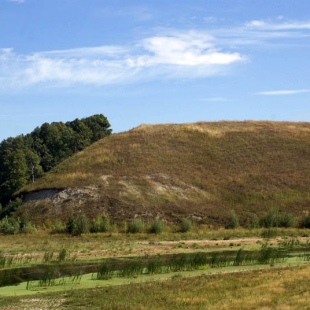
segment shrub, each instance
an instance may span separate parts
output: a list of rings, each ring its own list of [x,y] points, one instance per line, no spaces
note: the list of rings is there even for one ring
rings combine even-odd
[[[278,227],[294,227],[296,223],[296,220],[294,216],[290,213],[285,212],[281,213],[276,209],[272,208],[260,219],[260,226],[263,227],[267,228]]]
[[[239,227],[239,220],[234,210],[231,210],[225,226],[226,229],[234,229],[238,227]]]
[[[164,230],[165,226],[162,220],[158,219],[155,219],[151,224],[149,230],[149,232],[155,234],[159,234]]]
[[[188,218],[184,218],[181,220],[180,227],[180,232],[184,233],[190,231],[192,228],[192,224],[191,220],[187,219]]]
[[[271,208],[260,220],[260,226],[263,227],[267,228],[276,227],[278,226],[279,213],[277,209]]]
[[[97,217],[93,219],[92,224],[90,230],[90,232],[94,233],[101,232],[107,232],[111,230],[111,226],[109,217],[107,216],[102,216],[98,215]]]
[[[310,213],[309,213],[303,217],[300,222],[299,227],[302,228],[310,228]]]
[[[19,225],[18,221],[17,221],[13,218],[4,217],[0,222],[0,233],[5,234],[14,234],[18,233],[20,229],[20,225]]]
[[[249,221],[248,224],[248,228],[250,229],[259,228],[260,226],[260,222],[259,217],[255,214],[254,213],[252,217]]]
[[[290,227],[294,227],[296,223],[296,218],[290,213],[284,212],[279,214],[278,222],[278,226],[281,227],[286,227],[284,228]]]
[[[81,214],[76,217],[70,216],[67,222],[66,227],[66,232],[72,235],[77,236],[81,235],[82,233],[86,233],[89,231],[88,228],[88,220],[85,214]]]
[[[22,217],[19,221],[19,229],[21,233],[26,233],[24,234],[33,233],[37,231],[37,230],[35,226],[25,217]]]
[[[144,225],[143,221],[139,218],[135,218],[137,219],[133,219],[128,225],[127,230],[128,233],[140,233],[144,231]]]
[[[2,207],[1,215],[4,216],[8,216],[18,209],[22,204],[22,199],[18,197],[16,199],[12,201],[10,200],[7,205],[3,208]]]
[[[37,232],[37,230],[35,226],[36,225],[33,225],[30,221],[26,223],[20,231],[22,233],[28,234]]]
[[[66,233],[67,229],[66,231],[66,226],[63,222],[59,221],[56,221],[52,226],[51,233],[53,234],[57,234]]]

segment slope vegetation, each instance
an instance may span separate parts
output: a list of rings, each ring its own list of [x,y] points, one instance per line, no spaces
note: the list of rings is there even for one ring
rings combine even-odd
[[[142,125],[127,132],[112,135],[97,142],[58,165],[41,179],[23,188],[22,193],[25,202],[18,212],[27,214],[35,221],[45,221],[52,218],[66,218],[72,213],[83,212],[90,216],[107,213],[115,220],[125,220],[138,216],[145,218],[153,218],[157,216],[170,220],[188,216],[198,221],[213,224],[222,224],[230,210],[234,209],[244,224],[254,214],[261,214],[273,207],[299,216],[310,211],[310,123],[270,122],[247,122],[218,122],[186,124],[154,125]]]

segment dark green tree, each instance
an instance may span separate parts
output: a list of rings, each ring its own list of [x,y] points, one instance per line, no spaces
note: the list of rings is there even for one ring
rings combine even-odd
[[[110,124],[107,119],[104,115],[100,114],[97,114],[80,120],[90,129],[92,133],[91,140],[92,143],[99,140],[100,139],[111,134],[112,130],[110,128],[109,130]]]
[[[73,139],[72,140],[73,144],[74,152],[77,152],[83,150],[83,149],[91,144],[91,140],[92,134],[91,130],[80,120],[79,119],[75,119],[75,120],[71,122],[67,122],[66,125],[74,131]]]
[[[37,127],[29,134],[25,136],[22,135],[15,138],[9,138],[1,142],[0,147],[0,202],[5,205],[10,199],[12,195],[27,183],[34,181],[62,161],[77,152],[82,150],[94,142],[111,133],[110,125],[106,117],[101,114],[98,114],[93,116],[85,118],[81,120],[77,119],[71,122],[64,123],[62,122],[44,123],[41,127]]]
[[[0,200],[8,198],[16,191],[27,183],[27,174],[28,170],[26,158],[24,151],[23,137],[20,136],[16,138],[10,138],[1,142],[0,147]]]

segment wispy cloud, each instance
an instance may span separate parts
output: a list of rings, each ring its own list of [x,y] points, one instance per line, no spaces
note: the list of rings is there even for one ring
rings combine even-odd
[[[211,97],[207,98],[202,98],[201,101],[210,102],[225,102],[230,101],[226,98],[222,97]]]
[[[309,45],[309,40],[304,39],[310,37],[310,20],[302,21],[295,21],[287,20],[282,16],[281,16],[274,20],[253,20],[239,26],[228,28],[227,27],[211,29],[210,31],[216,39],[217,44],[237,47],[244,46],[253,46],[257,45],[262,46],[262,44],[267,45],[273,45],[280,43],[282,47],[290,44],[299,40],[299,44]]]
[[[256,94],[261,95],[271,96],[288,95],[292,95],[297,94],[306,93],[310,92],[310,89],[300,89],[298,90],[281,90],[265,91],[259,92]]]
[[[98,46],[96,47],[84,47],[72,49],[47,51],[38,53],[36,54],[38,55],[48,57],[69,58],[71,57],[76,58],[98,58],[103,57],[112,58],[116,58],[120,55],[129,52],[129,49],[125,47],[117,46]]]
[[[245,57],[237,52],[222,51],[219,46],[215,45],[212,37],[201,32],[191,32],[176,33],[150,37],[144,39],[131,46],[110,46],[88,47],[64,50],[49,51],[24,55],[17,54],[11,49],[0,49],[0,87],[23,87],[43,83],[54,86],[69,86],[75,84],[88,84],[103,85],[157,78],[195,78],[221,74],[229,65],[243,61]]]
[[[19,4],[26,2],[26,0],[9,0],[7,1],[12,2],[21,3]]]
[[[310,21],[302,21],[298,22],[290,21],[283,21],[281,17],[280,21],[282,22],[276,22],[278,23],[261,20],[254,20],[249,22],[244,25],[248,28],[254,29],[258,29],[270,31],[279,30],[310,30]]]
[[[151,20],[156,16],[157,12],[151,9],[147,6],[139,5],[130,5],[130,3],[126,3],[126,9],[122,8],[119,9],[115,9],[115,6],[110,7],[107,5],[100,9],[96,8],[96,11],[93,12],[94,16],[104,18],[113,16],[119,18],[126,19],[126,18],[140,22],[150,21]]]

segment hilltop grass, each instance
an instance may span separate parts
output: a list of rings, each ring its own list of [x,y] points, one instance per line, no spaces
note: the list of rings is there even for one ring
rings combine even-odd
[[[160,213],[170,221],[191,214],[201,214],[204,222],[223,224],[231,209],[235,210],[240,219],[240,224],[244,224],[255,213],[261,214],[272,208],[277,208],[281,211],[289,211],[298,216],[309,211],[310,193],[310,169],[309,165],[310,149],[310,123],[270,122],[252,122],[223,122],[169,125],[142,126],[127,132],[113,135],[101,140],[57,166],[40,180],[25,187],[22,193],[52,188],[62,189],[70,187],[77,188],[91,186],[95,187],[100,197],[98,207],[109,211],[112,219],[124,219],[124,209],[127,219],[137,214],[150,214],[151,218]],[[98,204],[98,200],[86,202],[84,206]],[[31,213],[31,207],[26,210]]]

